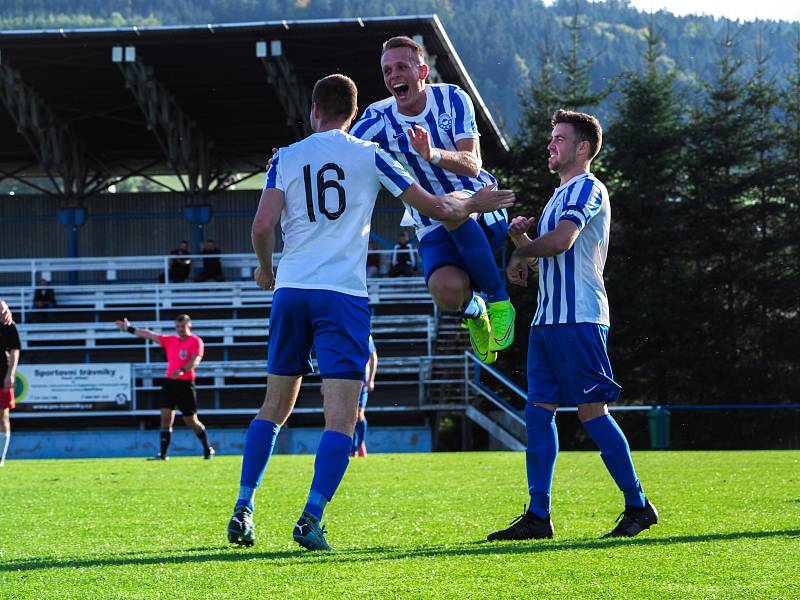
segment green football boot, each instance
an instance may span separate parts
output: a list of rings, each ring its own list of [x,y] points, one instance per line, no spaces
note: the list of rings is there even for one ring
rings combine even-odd
[[[470,336],[470,343],[473,351],[484,364],[491,364],[495,362],[497,358],[497,354],[489,349],[490,341],[490,325],[489,318],[485,303],[481,297],[476,295],[475,299],[481,308],[480,315],[476,318],[464,318],[461,324],[469,330]]]
[[[501,351],[509,347],[514,342],[514,325],[516,312],[510,300],[505,300],[488,304],[488,317],[490,328],[490,337],[488,347],[488,351],[495,352]]]

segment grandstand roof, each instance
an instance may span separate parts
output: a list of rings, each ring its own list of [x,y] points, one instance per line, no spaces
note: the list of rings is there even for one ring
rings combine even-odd
[[[0,99],[7,109],[0,109],[0,180],[15,171],[17,176],[31,177],[45,174],[47,161],[61,169],[73,169],[56,155],[43,158],[42,147],[51,143],[38,136],[39,121],[53,120],[67,127],[50,131],[63,131],[89,159],[89,170],[100,168],[120,177],[139,170],[151,174],[175,173],[179,160],[165,158],[181,149],[167,149],[171,128],[177,127],[179,137],[205,140],[226,172],[261,170],[271,147],[289,144],[301,136],[311,88],[317,78],[338,71],[352,76],[360,89],[360,108],[387,95],[378,64],[381,42],[394,35],[419,35],[441,80],[464,87],[474,99],[484,154],[490,157],[508,147],[436,15],[383,18],[259,22],[176,27],[18,31],[0,31]],[[145,66],[144,70],[134,74],[125,58]],[[142,106],[144,96],[149,96],[150,107]],[[257,42],[267,42],[260,46],[262,57],[257,56]]]

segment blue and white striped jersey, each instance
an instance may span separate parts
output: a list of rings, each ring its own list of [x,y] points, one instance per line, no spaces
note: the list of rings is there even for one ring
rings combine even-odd
[[[590,173],[582,173],[557,188],[546,206],[538,223],[538,237],[554,230],[560,221],[569,220],[579,228],[580,232],[571,249],[556,256],[539,259],[539,282],[537,307],[533,321],[534,325],[587,322],[609,326],[609,307],[603,279],[603,272],[608,250],[611,211],[608,193],[604,185]]]
[[[363,297],[367,297],[366,264],[371,218],[378,192],[382,184],[393,196],[400,196],[414,181],[399,163],[373,143],[363,141],[337,129],[314,134],[277,152],[267,173],[265,187],[284,191],[285,202],[280,221],[284,239],[284,249],[277,271],[275,288],[325,289]]]
[[[424,189],[433,194],[442,194],[461,190],[475,191],[497,180],[483,169],[477,178],[458,175],[430,163],[421,158],[411,145],[406,130],[415,124],[429,131],[432,146],[441,149],[457,151],[456,142],[461,139],[479,137],[473,104],[468,95],[459,86],[448,84],[427,84],[425,88],[427,100],[426,108],[417,116],[409,117],[398,112],[395,97],[390,97],[371,104],[350,131],[352,135],[362,139],[376,142],[395,157]],[[441,224],[406,204],[406,211],[413,219],[418,239]]]

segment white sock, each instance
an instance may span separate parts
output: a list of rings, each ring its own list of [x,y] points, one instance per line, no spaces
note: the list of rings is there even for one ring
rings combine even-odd
[[[5,460],[10,441],[10,432],[0,432],[0,448],[2,448],[2,452],[0,455],[0,463],[4,462]]]

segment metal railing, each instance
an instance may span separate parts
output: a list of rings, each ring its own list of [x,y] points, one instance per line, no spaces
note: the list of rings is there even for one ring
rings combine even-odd
[[[105,274],[106,281],[113,282],[118,279],[118,272],[131,271],[145,271],[152,272],[153,280],[162,277],[167,281],[170,261],[174,259],[188,259],[192,261],[192,268],[197,268],[204,259],[220,259],[223,268],[229,271],[238,270],[241,278],[250,279],[253,271],[258,265],[257,257],[252,253],[228,253],[224,254],[158,255],[128,256],[82,257],[36,258],[0,259],[0,273],[17,274],[30,281],[30,287],[35,287],[39,278],[43,276],[50,281],[54,273],[100,272]],[[383,257],[391,256],[394,250],[370,250],[369,253]],[[274,253],[273,262],[276,266],[281,259],[282,253]],[[420,264],[416,248],[414,248],[416,263]]]

